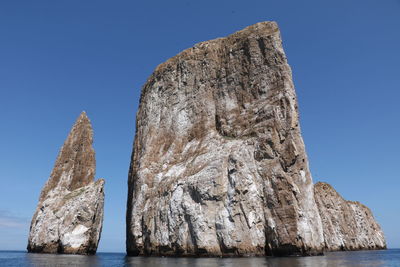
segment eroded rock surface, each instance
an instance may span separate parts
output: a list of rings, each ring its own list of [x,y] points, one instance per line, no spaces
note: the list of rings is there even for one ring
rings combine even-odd
[[[59,154],[52,172],[41,193],[38,206],[32,220],[31,224],[27,250],[31,252],[81,254],[94,254],[97,249],[102,227],[104,199],[104,179],[94,181],[95,169],[95,153],[92,146],[93,140],[93,131],[89,120],[84,111],[77,120],[63,146]]]
[[[289,65],[283,50],[278,26],[273,22],[262,22],[246,28],[227,37],[200,43],[159,65],[143,87],[137,118],[136,134],[130,169],[127,218],[127,251],[129,255],[205,255],[209,256],[252,255],[310,255],[322,253],[324,245],[322,225],[314,198],[312,180],[299,125],[297,102]]]
[[[333,187],[326,183],[319,182],[314,185],[315,198],[320,212],[323,225],[325,245],[326,249],[331,251],[340,250],[352,250],[375,249],[386,249],[386,243],[383,232],[378,224],[375,220],[369,208],[358,202],[344,200]]]

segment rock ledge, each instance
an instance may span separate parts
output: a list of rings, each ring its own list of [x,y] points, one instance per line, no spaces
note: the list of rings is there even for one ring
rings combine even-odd
[[[365,250],[386,249],[386,242],[382,231],[379,225],[375,220],[373,215],[369,208],[359,202],[350,201],[344,200],[332,186],[326,183],[319,182],[314,185],[315,198],[320,212],[323,225],[325,245],[325,248],[330,251],[347,250]]]

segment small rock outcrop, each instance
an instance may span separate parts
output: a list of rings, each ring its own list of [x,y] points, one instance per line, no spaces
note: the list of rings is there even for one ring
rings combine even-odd
[[[319,182],[315,184],[314,189],[316,202],[318,206],[323,226],[325,245],[326,249],[330,251],[345,250],[363,250],[386,249],[386,243],[383,232],[378,224],[375,220],[369,208],[358,202],[348,201],[342,198],[338,192],[330,185],[326,183]]]
[[[127,211],[127,255],[237,256],[246,255],[312,255],[322,253],[324,246],[322,224],[314,198],[312,180],[299,124],[297,101],[289,66],[282,47],[279,29],[275,22],[263,22],[248,27],[227,37],[199,43],[158,66],[143,87],[137,117],[136,134],[129,173]]]
[[[95,254],[96,252],[102,228],[104,199],[104,179],[94,181],[95,169],[95,153],[92,146],[93,140],[93,133],[91,123],[84,111],[77,120],[65,142],[59,154],[52,172],[41,193],[38,206],[31,222],[28,244],[28,252],[49,253],[86,254]]]

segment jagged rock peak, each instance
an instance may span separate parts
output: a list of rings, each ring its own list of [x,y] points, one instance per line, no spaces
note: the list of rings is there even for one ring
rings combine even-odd
[[[85,112],[81,112],[59,153],[53,170],[40,195],[39,202],[31,224],[27,250],[31,252],[54,253],[92,254],[96,252],[102,228],[104,199],[104,179],[94,182],[95,168],[95,152],[92,146],[93,140],[93,131],[90,121]]]
[[[127,234],[127,254],[132,255],[184,255],[207,256],[257,255],[310,255],[322,253],[323,247],[322,224],[314,198],[312,180],[299,125],[296,95],[292,81],[291,71],[282,47],[279,29],[275,22],[261,22],[226,37],[200,43],[159,65],[143,87],[137,117],[136,134],[130,168],[128,183]]]
[[[47,182],[41,193],[40,200],[42,200],[47,196],[48,192],[55,188],[73,190],[87,185],[92,182],[94,179],[96,165],[95,158],[95,152],[92,146],[93,140],[93,132],[90,120],[87,116],[85,111],[83,111],[78,118],[75,123],[59,153],[53,170],[48,181]]]
[[[377,249],[386,249],[386,243],[384,234],[369,208],[359,202],[345,200],[332,186],[327,183],[319,182],[314,185],[315,199],[318,206],[323,225],[325,245],[326,249],[331,251],[342,250],[354,250]]]

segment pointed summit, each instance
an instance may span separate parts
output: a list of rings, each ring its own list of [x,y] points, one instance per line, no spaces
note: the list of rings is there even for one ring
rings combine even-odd
[[[91,127],[91,124],[86,112],[84,111],[82,111],[78,118],[76,122],[80,121],[84,121],[87,122]]]
[[[58,156],[53,170],[48,181],[42,191],[41,194],[40,200],[42,200],[47,196],[48,192],[56,188],[72,190],[85,186],[92,182],[94,179],[96,165],[95,160],[95,153],[92,146],[93,140],[93,130],[89,119],[84,111],[83,111],[78,118],[64,143]]]
[[[83,110],[76,121],[59,153],[50,177],[42,190],[37,208],[32,220],[28,244],[28,252],[87,254],[92,254],[96,252],[102,227],[104,198],[104,179],[94,182],[95,168],[95,152],[92,146],[93,140],[93,130],[89,119]]]

